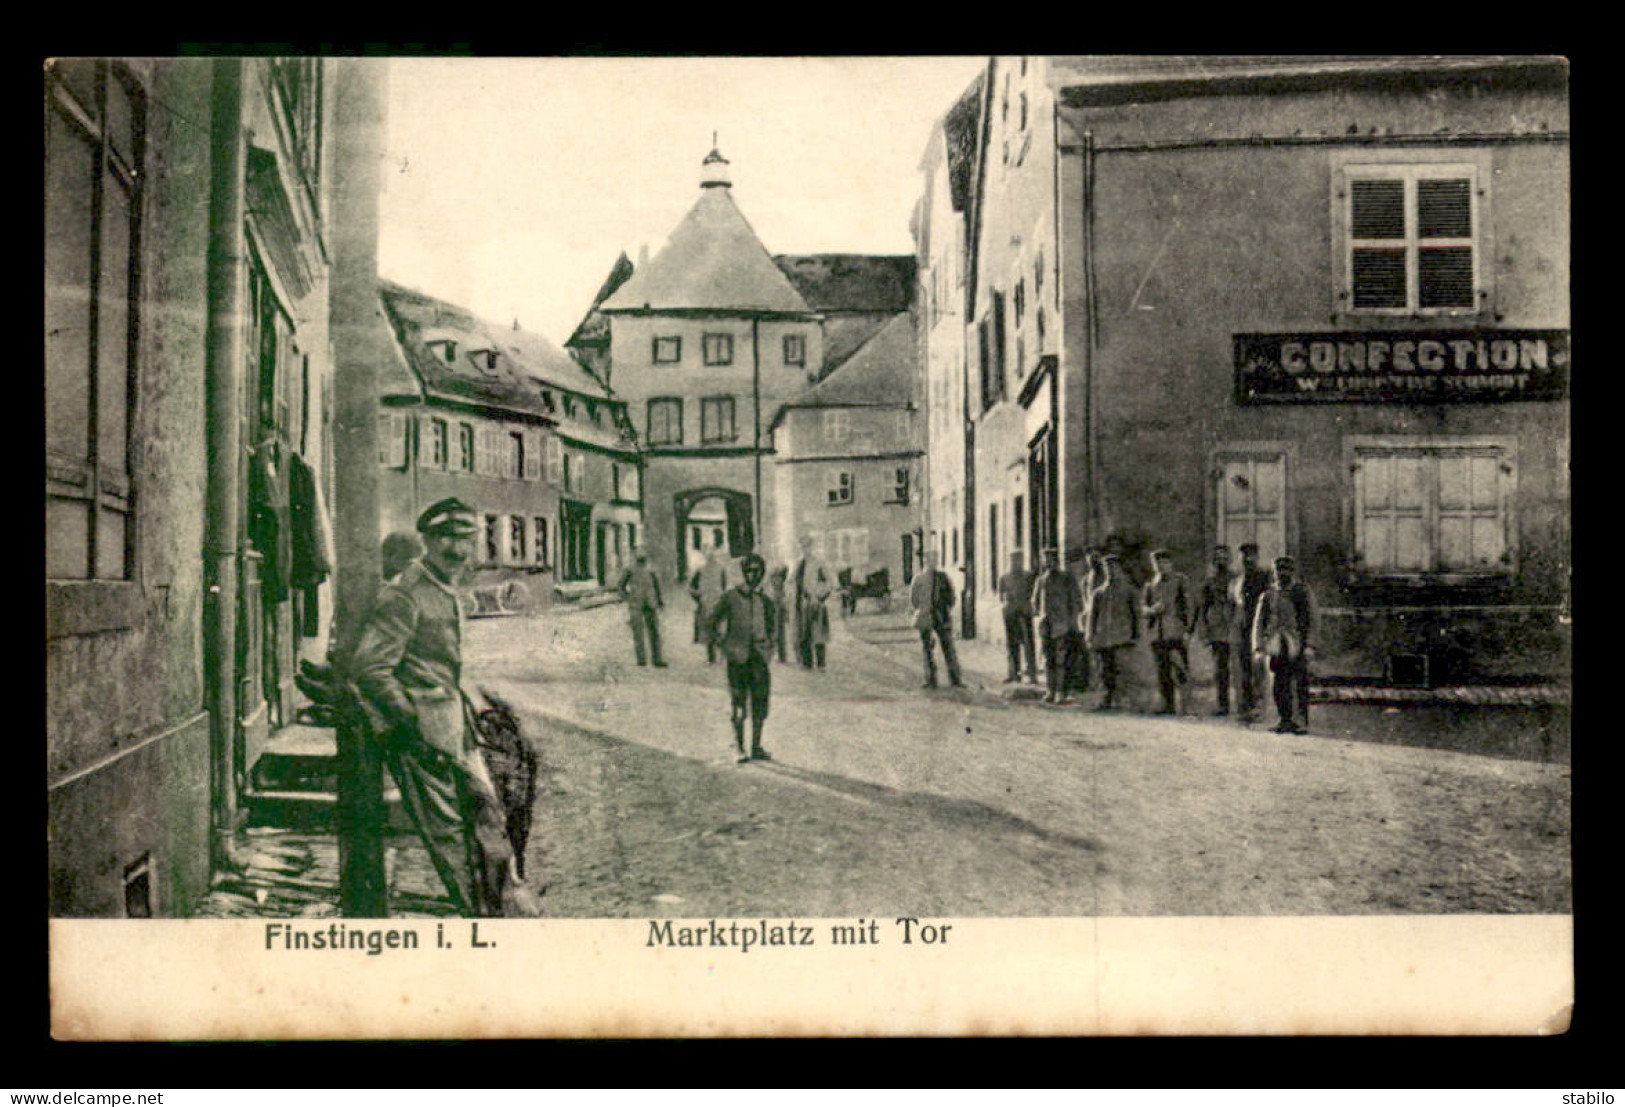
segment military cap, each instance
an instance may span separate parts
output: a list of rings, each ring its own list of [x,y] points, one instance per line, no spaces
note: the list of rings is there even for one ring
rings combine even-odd
[[[753,567],[765,574],[766,570],[765,560],[757,553],[748,553],[741,559],[740,566],[742,573],[748,573]]]
[[[1273,564],[1277,568],[1295,568],[1295,560],[1289,556],[1280,556],[1275,559]]]
[[[472,536],[478,532],[473,509],[456,497],[448,497],[430,506],[419,517],[416,525],[418,532],[428,535]]]
[[[1259,552],[1259,546],[1253,542],[1241,543],[1238,549],[1243,553],[1251,551],[1255,554]]]

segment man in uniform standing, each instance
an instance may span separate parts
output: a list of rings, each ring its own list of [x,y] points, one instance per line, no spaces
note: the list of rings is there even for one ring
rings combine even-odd
[[[475,740],[472,711],[460,687],[462,619],[455,586],[472,557],[477,529],[472,508],[453,497],[428,507],[416,522],[426,553],[381,590],[372,617],[362,632],[353,660],[356,687],[372,732],[383,744],[385,760],[444,885],[460,913],[472,916],[526,915],[535,913],[519,880],[502,806]]]
[[[933,635],[940,643],[951,685],[962,688],[962,678],[953,643],[954,637],[951,615],[955,600],[954,589],[950,580],[938,567],[938,553],[933,550],[926,554],[926,568],[911,584],[910,599],[914,614],[914,625],[919,632],[924,653],[925,679],[923,687],[937,688],[937,677],[933,646]]]
[[[1201,587],[1196,612],[1192,621],[1192,630],[1206,642],[1213,658],[1217,705],[1214,714],[1218,716],[1228,716],[1230,708],[1230,690],[1231,638],[1236,618],[1236,600],[1232,594],[1232,575],[1230,569],[1230,552],[1227,546],[1217,546],[1213,551],[1210,567]]]
[[[1240,545],[1241,567],[1232,585],[1232,595],[1235,606],[1235,622],[1232,639],[1239,672],[1239,717],[1244,724],[1258,721],[1259,703],[1263,672],[1252,647],[1252,634],[1259,601],[1270,586],[1270,573],[1258,564],[1259,548],[1256,543],[1248,542]]]
[[[1145,617],[1162,700],[1158,714],[1179,714],[1182,689],[1188,678],[1189,666],[1186,638],[1189,632],[1190,604],[1188,582],[1184,575],[1174,571],[1171,555],[1165,550],[1156,550],[1149,556],[1154,574],[1142,590],[1142,613]]]
[[[826,604],[835,584],[833,575],[823,561],[813,551],[813,537],[809,533],[801,538],[802,557],[797,564],[794,576],[797,626],[797,651],[802,667],[824,669],[826,648],[829,632],[829,622]]]
[[[1004,622],[1008,662],[1006,683],[1018,683],[1021,673],[1021,660],[1024,653],[1030,682],[1037,683],[1033,621],[1032,593],[1034,581],[1033,574],[1023,567],[1023,556],[1019,551],[1010,554],[1010,569],[998,580],[998,591]],[[928,553],[928,562],[935,569],[936,552]]]
[[[1032,604],[1042,639],[1046,668],[1046,704],[1066,702],[1065,679],[1070,667],[1071,636],[1081,617],[1083,609],[1082,596],[1076,579],[1060,566],[1058,549],[1050,548],[1044,551],[1044,569],[1033,587]]]
[[[652,660],[654,667],[666,667],[667,663],[662,659],[658,611],[664,607],[658,580],[649,568],[647,551],[641,547],[635,551],[633,564],[626,569],[618,588],[626,602],[628,617],[632,631],[637,665],[643,666]]]
[[[1278,715],[1275,733],[1307,734],[1309,683],[1309,662],[1314,654],[1311,639],[1314,628],[1313,598],[1307,586],[1295,578],[1295,563],[1291,557],[1280,557],[1275,560],[1275,581],[1260,599],[1252,636],[1252,648],[1259,659],[1267,658],[1273,677],[1273,693]]]
[[[754,760],[771,760],[771,756],[762,746],[762,729],[768,714],[771,680],[769,664],[775,635],[775,613],[773,604],[759,589],[765,575],[765,561],[754,552],[741,559],[743,583],[721,595],[707,619],[707,640],[719,645],[726,659],[731,701],[731,719],[738,763]],[[749,753],[745,750],[743,726],[748,709],[752,724],[752,741]]]
[[[1099,668],[1104,696],[1097,709],[1108,710],[1116,707],[1121,653],[1138,642],[1140,630],[1138,598],[1133,587],[1124,575],[1117,553],[1106,553],[1102,559],[1103,577],[1093,594],[1090,607],[1089,641],[1099,660]]]

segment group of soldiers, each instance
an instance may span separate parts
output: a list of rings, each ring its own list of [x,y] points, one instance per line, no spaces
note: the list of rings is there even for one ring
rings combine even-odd
[[[1232,665],[1239,685],[1238,714],[1243,722],[1257,722],[1265,665],[1271,674],[1278,733],[1307,732],[1309,662],[1313,658],[1314,602],[1310,589],[1297,578],[1294,559],[1283,556],[1274,560],[1273,573],[1260,565],[1256,543],[1240,545],[1241,567],[1233,572],[1228,546],[1215,546],[1204,581],[1195,590],[1164,549],[1149,553],[1151,577],[1137,588],[1128,576],[1117,553],[1096,548],[1081,551],[1082,575],[1061,564],[1057,549],[1045,550],[1043,570],[1035,577],[1022,567],[1021,554],[1013,554],[1010,569],[998,582],[1008,653],[1008,682],[1019,681],[1024,658],[1029,679],[1036,684],[1035,637],[1041,642],[1046,674],[1046,703],[1067,703],[1072,692],[1099,686],[1104,692],[1098,710],[1117,708],[1124,653],[1146,640],[1152,654],[1160,695],[1158,714],[1179,714],[1190,671],[1188,646],[1192,637],[1206,643],[1214,663],[1217,717],[1231,714]]]

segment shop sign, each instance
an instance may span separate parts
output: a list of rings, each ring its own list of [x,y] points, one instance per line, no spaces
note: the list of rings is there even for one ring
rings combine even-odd
[[[1567,395],[1569,363],[1569,332],[1565,330],[1480,330],[1472,331],[1355,332],[1234,335],[1236,402],[1240,405],[1279,403],[1361,402],[1493,402],[1564,399]]]

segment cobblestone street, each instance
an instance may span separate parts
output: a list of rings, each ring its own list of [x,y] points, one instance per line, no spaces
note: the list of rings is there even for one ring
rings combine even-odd
[[[470,623],[466,680],[510,697],[541,749],[546,776],[530,858],[549,916],[918,912],[1014,915],[1364,914],[1398,912],[1561,912],[1569,910],[1569,770],[1565,764],[1413,747],[1382,737],[1283,736],[1213,721],[1048,708],[1002,695],[1002,660],[987,643],[965,643],[966,690],[921,691],[917,640],[899,616],[862,616],[837,624],[826,673],[777,663],[765,743],[775,760],[737,767],[732,756],[724,669],[689,641],[687,611],[667,612],[668,670],[635,666],[622,608],[612,607]]]

